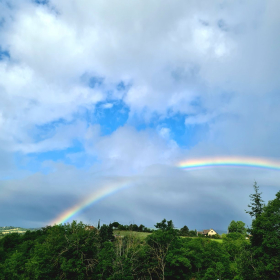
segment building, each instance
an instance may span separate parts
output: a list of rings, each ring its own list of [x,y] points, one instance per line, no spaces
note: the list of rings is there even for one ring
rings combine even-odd
[[[200,234],[201,234],[205,236],[212,236],[217,234],[218,233],[214,230],[210,228],[209,230],[204,230],[200,232],[197,233]]]
[[[86,225],[85,230],[94,230],[96,228],[93,226],[87,226]]]

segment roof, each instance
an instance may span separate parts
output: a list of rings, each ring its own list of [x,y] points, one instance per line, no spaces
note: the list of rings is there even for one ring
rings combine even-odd
[[[86,225],[85,230],[92,230],[96,228],[93,226],[87,226]]]
[[[198,234],[201,234],[206,235],[212,230],[217,233],[214,229],[210,229],[208,230],[198,231]]]

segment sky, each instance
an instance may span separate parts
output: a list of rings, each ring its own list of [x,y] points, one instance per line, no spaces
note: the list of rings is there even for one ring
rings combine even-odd
[[[233,158],[254,158],[280,162],[279,138],[280,134],[280,57],[279,16],[280,2],[275,0],[265,1],[253,0],[249,1],[153,0],[111,0],[107,1],[71,0],[0,0],[0,226],[40,227],[60,222],[59,218],[76,207],[75,213],[63,222],[80,221],[90,224],[117,222],[124,224],[136,223],[151,227],[165,218],[174,222],[175,227],[187,226],[191,229],[209,229],[226,230],[231,220],[242,220],[249,226],[252,220],[246,212],[255,180],[260,187],[264,201],[272,200],[280,189],[280,170],[236,166],[184,169],[179,167],[180,163],[195,159]]]

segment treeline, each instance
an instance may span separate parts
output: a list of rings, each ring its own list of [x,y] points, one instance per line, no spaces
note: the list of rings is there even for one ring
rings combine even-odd
[[[109,223],[111,224],[108,225],[113,227],[113,229],[124,231],[125,231],[146,232],[151,233],[160,228],[164,227],[165,222],[167,228],[168,226],[174,228],[173,222],[171,221],[166,221],[166,219],[165,219],[161,222],[156,224],[155,227],[157,229],[152,229],[147,227],[142,224],[141,224],[138,226],[137,224],[123,225],[117,222]],[[189,229],[186,225],[180,229],[174,229],[174,231],[176,231],[179,236],[186,236],[193,237],[198,236],[198,234],[196,230],[189,230]],[[98,223],[98,230],[100,227],[100,223]],[[204,237],[204,235],[201,235],[201,237]],[[220,236],[217,237],[220,238]],[[170,223],[172,224],[167,224]]]
[[[113,222],[115,223],[112,223],[113,228],[118,230],[127,231],[145,232],[151,233],[153,230],[141,224],[138,226],[137,224],[123,225],[117,222]],[[98,229],[100,227],[99,223],[98,225]]]
[[[227,280],[280,279],[280,227],[279,223],[280,203],[280,192],[276,193],[276,198],[264,206],[257,185],[255,185],[255,193],[251,195],[250,214],[253,219],[252,226],[247,230],[251,236],[249,241],[245,239],[246,234],[241,223],[233,221],[230,226],[230,233],[223,236],[223,243],[204,238],[183,238],[179,236],[178,230],[174,229],[172,221],[163,221],[154,225],[157,229],[147,236],[145,240],[138,239],[136,234],[131,234],[124,237],[114,237],[113,224],[103,225],[98,229],[74,221],[70,224],[49,226],[36,231],[28,231],[24,234],[13,233],[6,236],[0,240],[0,279],[79,279],[117,279],[121,280],[144,279],[172,279],[207,280],[218,279]]]
[[[172,221],[163,220],[160,227],[144,240],[138,239],[137,235],[133,234],[123,237],[115,237],[111,225],[102,225],[99,230],[94,228],[93,229],[82,223],[73,222],[70,224],[51,226],[33,232],[29,231],[22,235],[15,233],[6,236],[0,240],[0,279],[106,279],[215,279],[212,277],[221,277],[218,279],[229,279],[237,273],[230,267],[233,263],[227,246],[245,246],[246,242],[244,236],[234,234],[226,238],[224,244],[201,238],[183,238],[178,235],[178,231],[167,224],[172,224]],[[235,258],[235,253],[231,256]]]

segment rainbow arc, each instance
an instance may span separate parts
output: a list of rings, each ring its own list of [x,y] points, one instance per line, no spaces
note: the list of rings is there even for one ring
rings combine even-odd
[[[216,167],[222,166],[227,167],[244,167],[259,168],[275,170],[280,170],[280,163],[279,161],[271,160],[263,158],[243,157],[219,157],[215,158],[208,158],[192,159],[180,162],[178,166],[179,167],[185,169],[190,169],[188,170],[201,168]]]
[[[191,170],[204,168],[217,167],[238,167],[242,168],[246,167],[251,168],[259,168],[273,170],[280,170],[280,161],[277,161],[263,158],[243,157],[217,157],[215,158],[209,158],[191,159],[184,161],[180,162],[176,167],[186,170]],[[69,208],[62,213],[53,220],[50,224],[58,224],[67,222],[71,218],[79,212],[94,204],[103,199],[119,191],[132,186],[132,183],[127,180],[124,180],[119,182],[106,185],[96,190],[90,195],[75,205]]]

